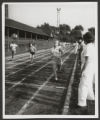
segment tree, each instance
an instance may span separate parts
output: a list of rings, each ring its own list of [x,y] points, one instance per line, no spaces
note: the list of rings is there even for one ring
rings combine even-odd
[[[74,28],[74,30],[78,30],[83,31],[84,29],[82,25],[76,25]]]
[[[95,36],[95,27],[92,27],[87,30],[90,32]]]
[[[59,30],[60,30],[59,35],[59,39],[64,42],[69,42],[70,41],[69,38],[69,34],[71,31],[71,30],[70,26],[65,24],[61,24]]]
[[[44,25],[38,26],[36,27],[41,29],[50,36],[51,34],[51,29],[49,24],[47,23],[42,24]]]
[[[69,25],[63,24],[61,25],[60,26],[60,33],[64,35],[68,34],[69,32],[70,34],[71,29]]]
[[[75,41],[80,39],[81,37],[82,39],[82,32],[79,30],[72,29],[71,34],[70,32],[70,36],[73,42],[74,41],[75,43]]]

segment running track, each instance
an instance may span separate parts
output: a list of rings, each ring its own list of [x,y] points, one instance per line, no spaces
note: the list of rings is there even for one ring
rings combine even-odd
[[[77,60],[77,59],[74,53],[74,49],[73,46],[67,46],[65,52],[65,53],[62,58],[63,59],[63,63],[61,71],[58,71],[58,81],[54,81],[54,75],[52,70],[52,66],[51,55],[50,50],[43,50],[37,53],[36,55],[33,63],[30,63],[29,57],[28,53],[22,55],[18,55],[13,62],[10,59],[10,57],[6,58],[5,67],[5,107],[4,112],[5,110],[5,115],[52,115],[50,114],[55,115],[64,114],[69,109],[65,110],[65,102],[66,94],[70,94],[68,93],[70,86],[72,77],[75,71],[75,64]],[[70,97],[68,97],[69,101],[68,102],[70,101]]]

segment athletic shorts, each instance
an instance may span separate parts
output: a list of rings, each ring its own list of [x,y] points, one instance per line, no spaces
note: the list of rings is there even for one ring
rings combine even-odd
[[[16,53],[16,50],[11,50],[13,55],[14,54]]]
[[[34,55],[36,53],[34,52],[30,52],[31,55]]]
[[[57,64],[61,64],[61,59],[56,57],[54,57],[52,61],[53,61],[53,63]]]

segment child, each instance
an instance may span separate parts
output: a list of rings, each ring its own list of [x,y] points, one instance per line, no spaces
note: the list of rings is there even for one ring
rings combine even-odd
[[[35,43],[34,45],[31,43],[29,47],[30,56],[31,62],[32,64],[36,51]]]
[[[55,76],[55,80],[58,80],[57,74],[57,70],[59,70],[61,66],[61,60],[62,50],[60,44],[59,46],[59,41],[55,41],[54,46],[51,51],[52,53],[53,67],[54,74]]]
[[[11,52],[12,54],[12,61],[14,58],[15,53],[16,55],[16,48],[19,46],[12,41],[12,43],[10,45]]]

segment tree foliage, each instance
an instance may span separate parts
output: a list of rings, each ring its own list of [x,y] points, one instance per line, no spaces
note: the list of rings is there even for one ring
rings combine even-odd
[[[77,30],[73,29],[70,34],[71,38],[71,39],[73,42],[78,41],[81,37],[82,39],[82,34],[81,30]]]
[[[95,27],[92,27],[87,30],[90,32],[95,36]]]
[[[74,30],[78,30],[83,31],[84,29],[82,25],[76,25],[74,28]]]
[[[60,27],[60,34],[66,35],[67,34],[71,31],[71,30],[70,26],[65,24],[61,24]]]
[[[66,24],[61,24],[59,30],[59,39],[64,42],[69,42],[70,40],[69,33],[70,35],[71,30],[70,26]]]
[[[69,25],[65,24],[60,24],[59,28],[55,27],[56,26],[51,26],[47,23],[42,24],[41,26],[37,26],[37,28],[41,29],[50,36],[51,36],[52,33],[52,37],[61,40],[59,41],[68,42],[75,42],[79,39],[82,38],[82,32],[84,29],[82,25],[76,25],[72,30],[71,27]],[[95,29],[96,28],[92,27],[87,30],[90,32],[94,35],[95,35]],[[56,32],[60,31],[59,32],[59,33]]]
[[[49,24],[47,23],[42,24],[41,26],[37,26],[37,28],[39,28],[43,30],[43,31],[49,35],[51,35],[51,28]]]

